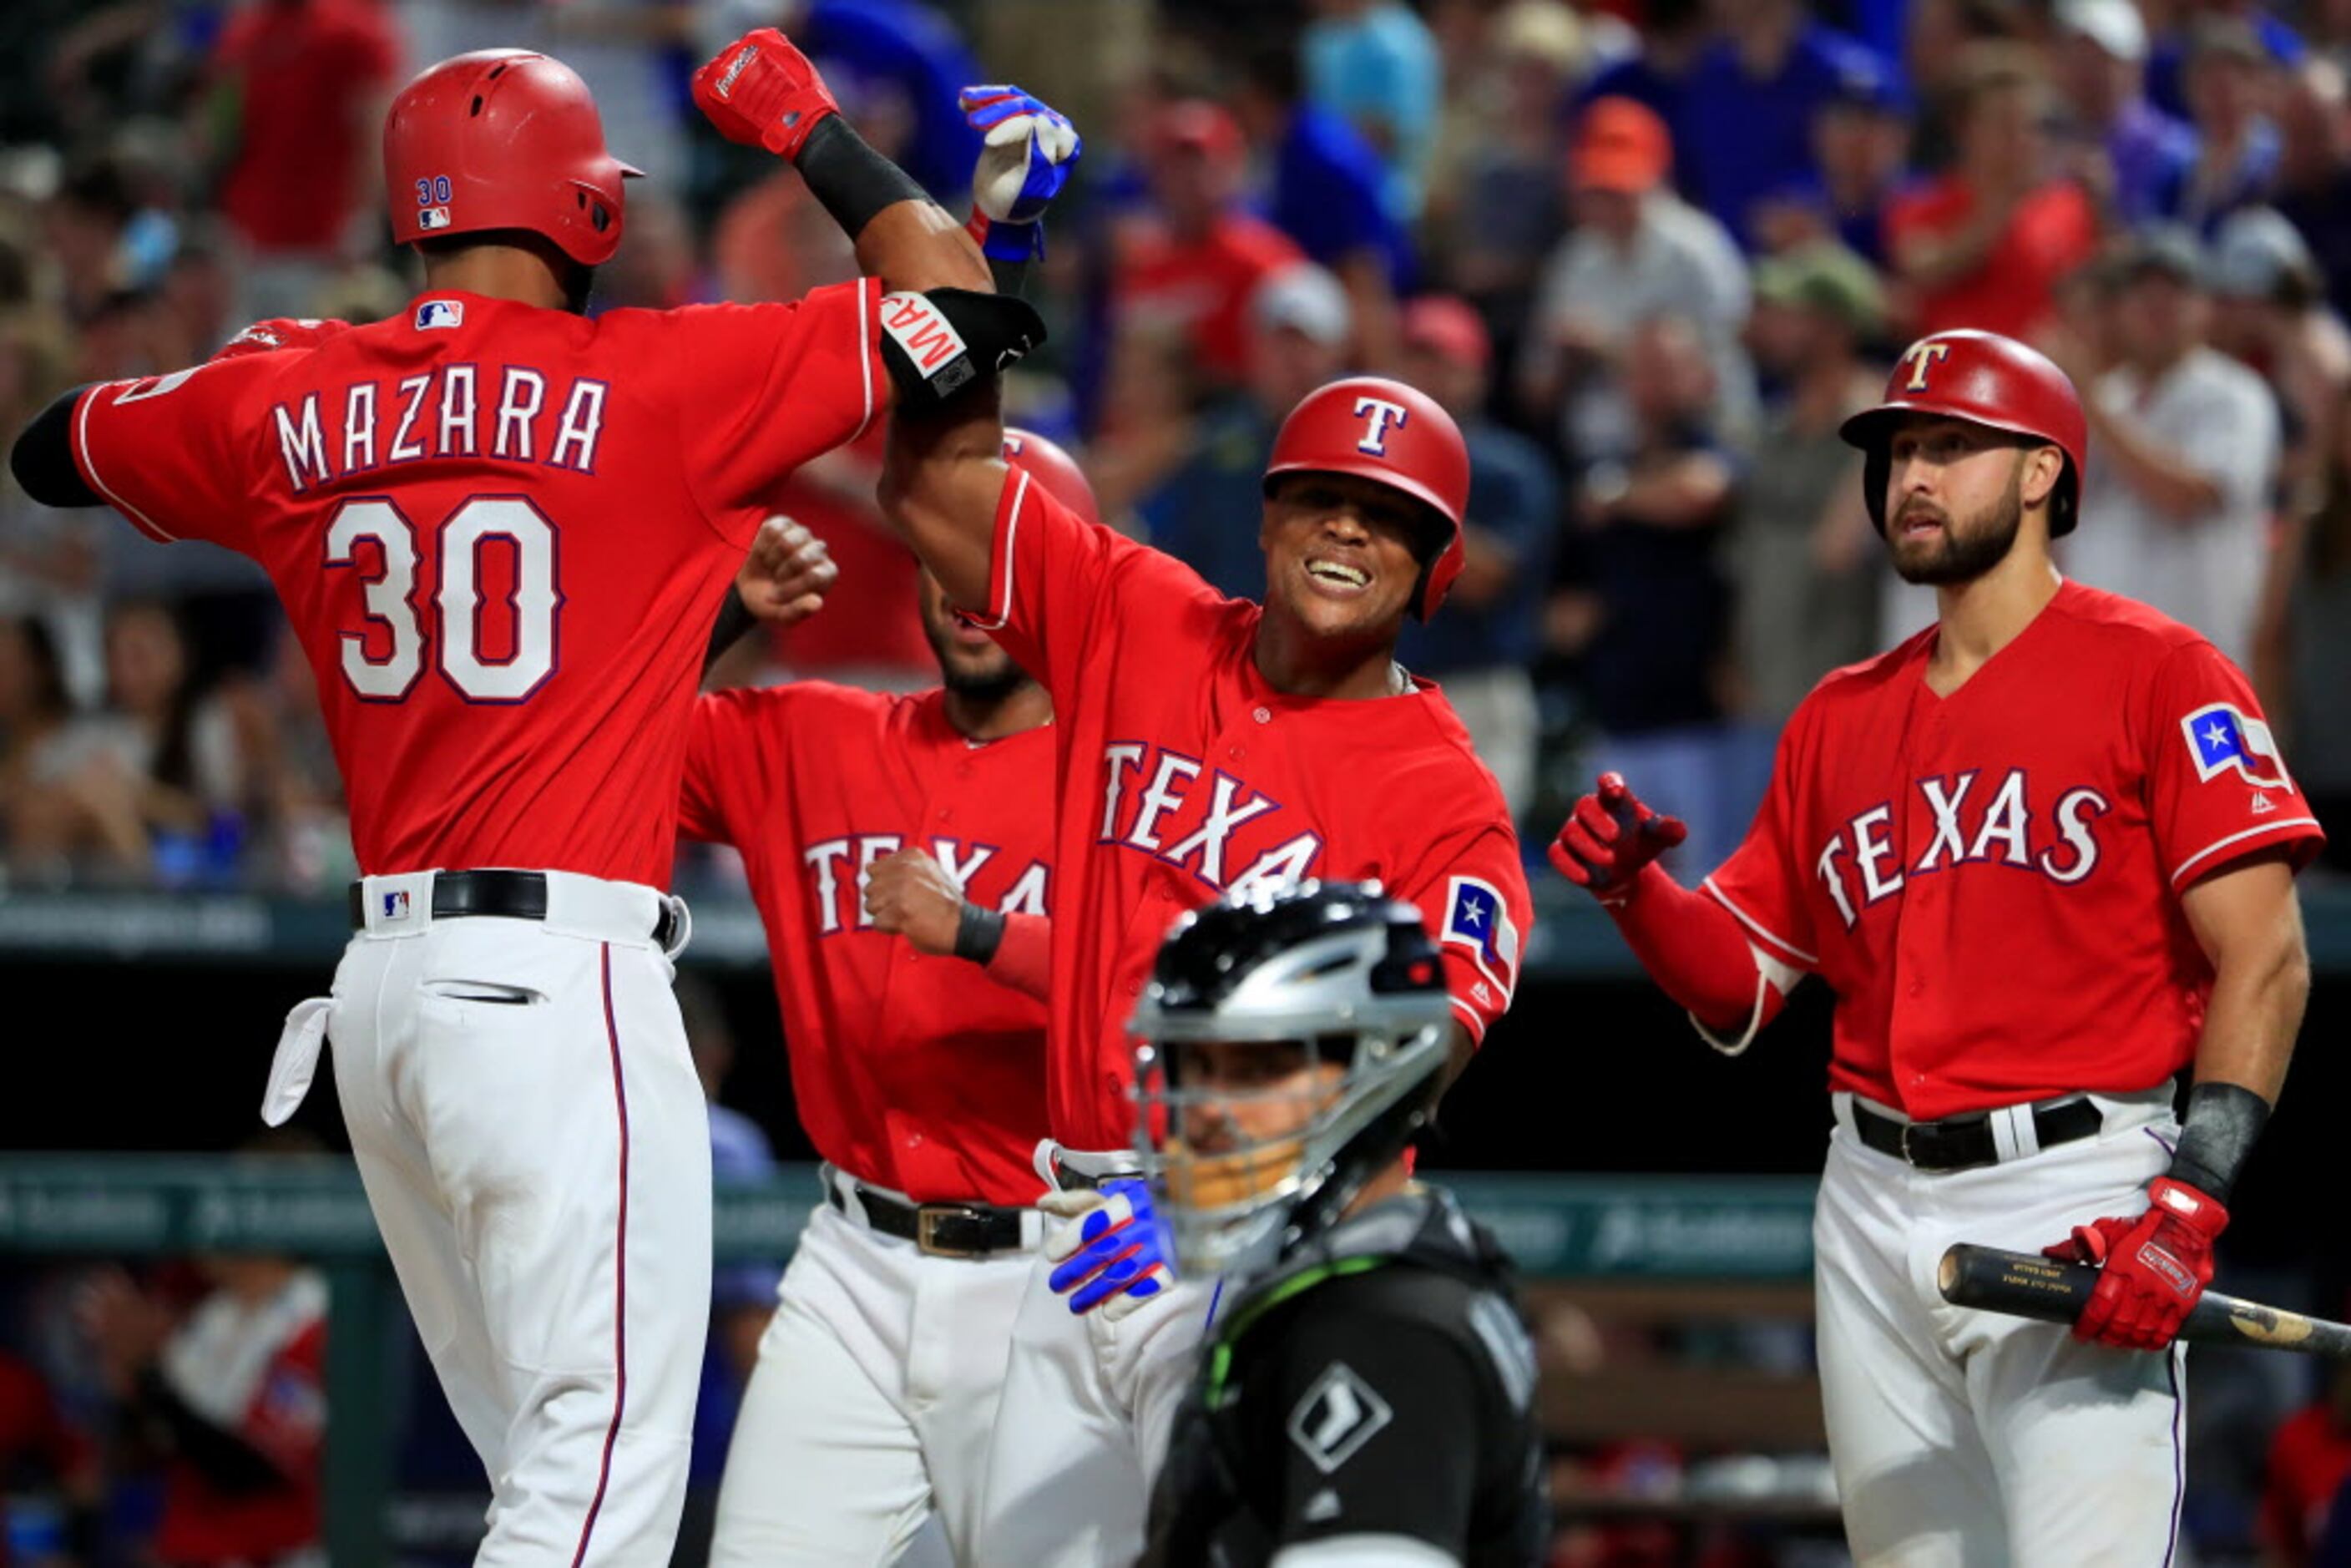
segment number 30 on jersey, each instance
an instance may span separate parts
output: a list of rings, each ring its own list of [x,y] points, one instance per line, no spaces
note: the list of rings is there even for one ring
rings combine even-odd
[[[509,704],[528,699],[554,670],[560,595],[557,583],[555,530],[531,501],[517,496],[475,496],[460,504],[438,525],[435,550],[440,580],[430,597],[438,612],[437,664],[455,690],[471,702]],[[367,621],[382,631],[380,656],[369,653],[371,631],[343,631],[340,667],[362,700],[394,703],[407,697],[424,668],[428,641],[416,580],[419,559],[415,527],[389,499],[365,497],[346,501],[338,509],[326,533],[326,567],[359,571]],[[492,549],[510,549],[515,580],[510,598],[494,608],[480,584],[480,569]],[[485,652],[486,622],[500,610],[512,616],[510,653],[496,658]],[[381,560],[371,571],[358,547],[364,541],[373,543]]]

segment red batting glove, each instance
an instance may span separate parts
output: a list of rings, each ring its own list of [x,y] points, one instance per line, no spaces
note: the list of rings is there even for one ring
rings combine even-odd
[[[254,322],[227,341],[211,358],[214,361],[290,349],[316,347],[331,338],[350,329],[350,323],[338,319],[277,318]]]
[[[697,70],[692,80],[692,99],[725,138],[738,144],[761,146],[787,159],[796,159],[808,136],[821,120],[839,112],[838,104],[810,61],[777,29],[766,26],[747,34]]]
[[[2165,1176],[2149,1183],[2150,1206],[2143,1215],[2132,1218],[2105,1218],[2075,1228],[2067,1241],[2044,1249],[2047,1255],[2102,1265],[2099,1281],[2073,1328],[2074,1338],[2130,1349],[2154,1351],[2167,1348],[2213,1277],[2212,1246],[2230,1220],[2221,1203],[2190,1186]]]
[[[1677,819],[1655,813],[1633,795],[1621,775],[1612,772],[1600,775],[1595,792],[1580,798],[1548,852],[1552,864],[1569,881],[1593,893],[1604,905],[1622,904],[1641,868],[1687,838],[1687,826]]]

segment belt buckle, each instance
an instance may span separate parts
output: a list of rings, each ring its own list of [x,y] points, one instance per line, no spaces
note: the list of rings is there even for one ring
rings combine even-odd
[[[1898,1151],[1904,1162],[1917,1167],[1917,1158],[1911,1147],[1911,1134],[1919,1124],[1917,1121],[1905,1121],[1900,1124],[1897,1141]]]
[[[916,1246],[924,1254],[956,1259],[972,1259],[987,1256],[991,1249],[986,1247],[956,1247],[940,1242],[935,1238],[937,1224],[952,1218],[970,1218],[968,1210],[948,1206],[923,1205],[916,1209]]]

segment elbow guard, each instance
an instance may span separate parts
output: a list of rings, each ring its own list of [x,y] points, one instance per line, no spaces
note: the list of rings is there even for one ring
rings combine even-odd
[[[883,295],[880,308],[883,354],[902,401],[916,406],[935,406],[1019,361],[1046,340],[1045,325],[1034,308],[1018,298],[943,287],[922,294],[899,292]]]
[[[106,503],[83,479],[74,459],[71,443],[72,420],[80,398],[91,389],[85,385],[61,395],[30,423],[17,437],[11,453],[11,470],[18,485],[33,501],[52,507],[94,507]]]

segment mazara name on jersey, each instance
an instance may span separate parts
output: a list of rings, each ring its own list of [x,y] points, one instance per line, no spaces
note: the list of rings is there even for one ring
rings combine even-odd
[[[1320,834],[1304,830],[1261,852],[1235,874],[1230,867],[1232,834],[1241,825],[1280,811],[1281,804],[1221,768],[1210,769],[1199,759],[1139,741],[1113,741],[1104,746],[1105,806],[1098,842],[1135,850],[1187,871],[1213,890],[1222,891],[1268,881],[1279,883],[1301,879],[1312,873],[1323,844]],[[1181,824],[1196,818],[1197,823],[1186,832]]]
[[[528,366],[452,363],[396,381],[358,381],[335,390],[319,390],[271,409],[272,424],[291,487],[298,493],[352,476],[427,458],[485,457],[593,474],[610,388],[607,382],[581,376],[555,390],[545,373]]]
[[[864,904],[863,893],[874,862],[905,847],[902,834],[847,834],[808,844],[802,853],[819,913],[819,936],[829,936],[847,930],[870,929],[875,925]],[[957,886],[966,890],[999,852],[998,847],[936,836],[928,842],[929,852]],[[995,904],[998,913],[1049,916],[1050,865],[1033,860],[1013,878]]]
[[[2113,808],[2102,791],[2085,785],[2034,798],[2026,768],[2013,767],[1994,781],[1984,769],[1916,779],[1913,785],[1932,825],[1932,836],[1915,862],[1905,867],[1903,850],[1893,841],[1894,803],[1883,801],[1851,818],[1820,852],[1813,867],[1848,930],[1856,924],[1862,911],[1900,892],[1907,878],[1980,862],[2032,871],[2061,885],[2079,884],[2095,870],[2101,856],[2094,824]]]

